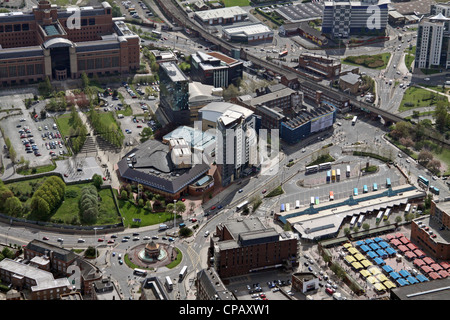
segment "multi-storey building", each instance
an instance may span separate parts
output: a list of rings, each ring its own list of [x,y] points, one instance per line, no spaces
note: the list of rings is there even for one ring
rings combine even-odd
[[[191,76],[193,80],[201,82],[202,84],[211,85],[218,89],[222,87],[227,88],[232,83],[243,77],[243,62],[227,56],[219,52],[209,52],[205,53],[201,52],[197,52],[191,56]]]
[[[160,96],[160,104],[171,122],[181,125],[186,125],[190,124],[189,97],[189,80],[183,72],[179,68],[175,62],[171,61],[172,62],[165,62],[160,64],[159,71],[161,95]]]
[[[341,0],[337,1],[328,1],[324,2],[324,8],[322,20],[322,32],[337,38],[346,38],[352,35],[359,34],[372,34],[377,35],[384,34],[388,20],[388,5],[391,0],[362,0],[360,1]]]
[[[450,258],[450,240],[449,236],[450,224],[450,201],[439,202],[431,201],[430,214],[431,215],[418,218],[413,220],[411,226],[411,240],[415,243],[428,255],[439,261],[448,261]]]
[[[55,279],[52,273],[41,269],[34,266],[25,264],[17,261],[6,258],[0,262],[0,280],[5,283],[11,284],[15,288],[19,290],[28,289],[29,291],[29,295],[26,299],[35,300],[55,300],[60,299],[62,295],[72,292],[72,286],[67,278],[67,277]]]
[[[215,129],[216,143],[215,153],[217,166],[220,173],[223,186],[227,186],[242,175],[244,170],[252,164],[256,165],[258,161],[256,157],[256,152],[257,136],[256,138],[257,122],[253,111],[238,105],[232,103],[222,102],[212,102],[199,110],[203,130]]]
[[[415,68],[450,68],[450,59],[449,50],[450,40],[449,42],[450,35],[449,31],[450,23],[450,18],[442,14],[450,11],[443,11],[432,17],[422,19],[419,25],[417,36],[415,63]]]
[[[0,13],[0,85],[5,86],[12,84],[22,84],[39,81],[47,77],[52,80],[64,80],[68,78],[79,78],[83,72],[89,75],[102,74],[126,73],[139,68],[139,37],[131,32],[122,21],[112,18],[112,8],[107,2],[103,2],[100,7],[88,7],[59,9],[46,0],[41,0],[31,12],[22,12]]]
[[[273,228],[266,227],[259,218],[254,217],[220,224],[216,226],[215,236],[211,241],[211,250],[213,261],[213,266],[221,278],[225,278],[245,274],[252,272],[285,266],[288,267],[297,264],[297,257],[298,239],[293,233],[279,233]]]
[[[341,69],[341,64],[339,60],[325,56],[307,53],[303,53],[299,56],[297,69],[304,71],[309,74],[313,74],[313,75],[323,79],[333,79],[339,76]]]

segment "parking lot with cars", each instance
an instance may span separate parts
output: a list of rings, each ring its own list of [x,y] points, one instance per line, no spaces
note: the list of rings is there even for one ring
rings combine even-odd
[[[38,112],[34,118],[31,115],[30,109],[26,109],[23,101],[17,101],[16,108],[19,107],[23,110],[21,114],[17,113],[3,120],[1,124],[7,137],[9,137],[11,144],[16,152],[18,160],[23,159],[29,162],[29,166],[38,166],[48,164],[52,158],[65,154],[67,151],[60,133],[52,118],[41,119]],[[32,106],[35,106],[39,101],[35,101]]]

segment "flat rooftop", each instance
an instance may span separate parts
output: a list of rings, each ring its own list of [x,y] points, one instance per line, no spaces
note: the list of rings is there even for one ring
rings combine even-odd
[[[281,16],[286,20],[290,22],[296,22],[320,19],[322,18],[323,10],[324,7],[322,3],[314,2],[310,2],[306,3],[302,3],[290,6],[278,8],[274,11]]]
[[[274,33],[272,32],[274,31],[264,24],[260,23],[253,23],[255,24],[250,24],[246,25],[238,26],[227,27],[223,28],[223,32],[230,34],[237,35],[235,34],[240,34],[248,36],[261,34],[264,33]]]
[[[160,68],[161,67],[166,70],[166,72],[173,82],[184,81],[188,81],[188,79],[185,75],[178,67],[175,62],[164,62],[160,64]]]
[[[233,18],[237,16],[247,16],[248,13],[243,9],[237,6],[233,6],[235,7],[230,7],[208,10],[195,12],[195,15],[199,17],[200,19],[204,20],[217,19],[221,18],[224,19],[228,19]]]

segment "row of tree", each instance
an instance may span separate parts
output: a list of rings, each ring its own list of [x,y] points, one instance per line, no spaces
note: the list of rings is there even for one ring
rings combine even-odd
[[[14,194],[8,187],[4,185],[2,181],[0,179],[0,212],[3,212],[9,215],[14,217],[18,217],[22,214],[23,208],[21,201]]]
[[[81,193],[82,194],[79,201],[79,207],[80,221],[85,224],[91,224],[95,223],[99,215],[99,204],[97,188],[93,185],[89,185],[82,188]]]
[[[69,121],[70,126],[69,135],[72,149],[74,153],[78,153],[83,146],[85,142],[87,137],[88,131],[82,120],[79,115],[74,105],[71,108],[71,115]]]
[[[102,122],[100,114],[93,108],[91,108],[88,114],[88,118],[91,124],[97,133],[104,139],[113,145],[117,147],[122,147],[125,136],[121,130],[118,130],[119,124],[110,122],[109,126]]]
[[[60,177],[52,176],[47,178],[43,184],[39,187],[33,195],[31,199],[31,212],[34,216],[34,218],[43,221],[48,221],[51,216],[57,209],[60,205],[64,198],[66,185]]]

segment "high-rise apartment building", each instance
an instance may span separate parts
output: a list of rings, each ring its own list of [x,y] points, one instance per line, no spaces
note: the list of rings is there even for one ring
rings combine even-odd
[[[179,68],[176,63],[171,61],[172,62],[165,62],[160,64],[159,71],[161,95],[160,96],[160,104],[171,122],[181,125],[190,125],[189,96],[189,80]]]
[[[438,6],[434,4],[431,8],[431,12],[437,14],[430,17],[422,19],[419,25],[417,37],[415,61],[415,68],[450,68],[450,62],[449,50],[450,40],[449,42],[450,35],[449,31],[450,23],[450,4],[442,4]]]
[[[333,37],[338,38],[345,38],[355,34],[372,34],[377,35],[384,34],[388,20],[388,5],[391,0],[366,0],[356,1],[342,0],[336,1],[325,1],[322,20],[322,33],[329,34]]]
[[[224,102],[212,102],[199,110],[199,117],[202,122],[202,131],[210,130],[216,135],[216,146],[215,150],[217,167],[221,176],[222,185],[225,186],[242,176],[243,172],[253,164],[257,164],[258,160],[256,151],[257,143],[257,138],[256,134],[260,122],[252,111],[246,108],[232,103]]]

